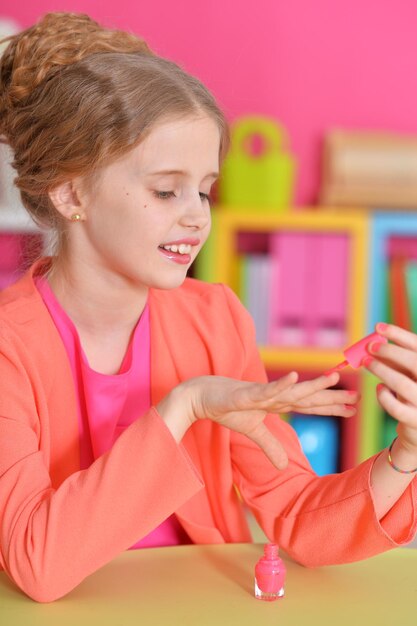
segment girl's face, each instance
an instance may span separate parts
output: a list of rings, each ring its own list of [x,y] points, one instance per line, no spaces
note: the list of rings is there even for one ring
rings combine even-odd
[[[85,221],[74,224],[70,236],[74,243],[73,252],[82,256],[88,266],[133,286],[167,289],[179,286],[185,278],[188,269],[207,238],[210,228],[210,206],[208,197],[219,170],[219,155],[220,133],[216,123],[208,117],[190,118],[184,120],[161,123],[154,128],[143,142],[118,161],[103,169],[95,191],[83,199]]]

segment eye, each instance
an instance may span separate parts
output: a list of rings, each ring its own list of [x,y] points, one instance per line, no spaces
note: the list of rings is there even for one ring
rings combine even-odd
[[[199,194],[202,201],[208,201],[210,204],[210,196],[211,195],[200,192],[200,194]]]
[[[168,199],[171,197],[176,197],[174,192],[172,191],[154,191],[154,194],[157,198],[162,199]]]

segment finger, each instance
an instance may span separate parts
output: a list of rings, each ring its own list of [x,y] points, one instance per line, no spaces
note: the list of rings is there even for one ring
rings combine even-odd
[[[358,402],[360,398],[359,392],[352,390],[323,390],[302,399],[298,403],[298,405],[304,408],[330,405],[335,404],[354,404]]]
[[[377,387],[377,396],[379,403],[383,409],[389,413],[392,417],[406,426],[414,427],[415,428],[417,424],[416,414],[417,412],[415,407],[405,404],[397,399],[393,393],[384,384],[379,384]]]
[[[263,409],[269,406],[271,399],[281,395],[285,391],[293,387],[299,377],[295,371],[290,373],[278,379],[268,383],[259,383],[242,381],[231,394],[230,397],[233,407],[238,410],[249,409]]]
[[[394,342],[400,346],[410,350],[417,351],[417,335],[398,326],[391,324],[382,324],[378,323],[375,327],[376,332],[389,340]]]
[[[297,412],[308,415],[330,416],[339,417],[351,417],[355,415],[357,411],[356,407],[346,404],[333,404],[331,405],[326,405],[315,407],[308,407],[300,409],[297,409]]]
[[[286,468],[288,464],[288,457],[282,445],[272,434],[263,422],[260,422],[251,430],[245,433],[246,435],[260,447],[271,462],[278,470],[282,470]]]
[[[298,380],[298,373],[294,371],[291,372],[276,380],[274,380],[266,384],[266,397],[273,397],[278,394],[287,389],[294,386]]]
[[[293,387],[296,383],[298,379],[298,374],[294,371],[276,380],[266,383],[250,383],[244,382],[236,392],[240,397],[238,401],[239,405],[255,408],[263,408],[268,407],[273,399],[280,397],[283,392]]]
[[[373,341],[367,347],[369,353],[384,361],[389,366],[394,366],[404,372],[407,372],[415,378],[417,371],[417,352],[401,347],[392,343],[388,344],[380,343]]]
[[[291,403],[297,403],[301,399],[306,398],[318,392],[333,386],[338,382],[340,377],[336,371],[328,375],[323,375],[316,378],[301,382],[296,384],[291,392],[292,396]]]
[[[377,376],[382,382],[386,384],[389,389],[402,397],[406,401],[415,406],[417,406],[417,384],[404,374],[393,369],[381,361],[369,357],[364,363],[364,367]]]

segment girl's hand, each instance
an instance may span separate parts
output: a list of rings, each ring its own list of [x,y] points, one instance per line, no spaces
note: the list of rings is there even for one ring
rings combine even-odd
[[[349,417],[355,413],[355,409],[351,405],[359,399],[356,392],[327,389],[337,383],[340,377],[337,373],[298,383],[298,376],[294,371],[279,380],[268,383],[259,383],[247,382],[219,376],[204,376],[191,379],[179,385],[157,406],[158,410],[178,439],[182,436],[178,425],[179,415],[188,422],[182,433],[197,419],[210,419],[230,429],[248,436],[262,449],[274,465],[279,469],[285,468],[288,462],[286,453],[279,441],[275,439],[265,425],[264,420],[267,413],[279,413],[293,411],[305,413],[335,415]]]
[[[367,369],[376,375],[382,382],[377,388],[377,395],[379,403],[390,415],[398,421],[396,449],[401,447],[413,456],[417,464],[417,335],[394,325],[376,324],[376,331],[382,336],[387,338],[391,343],[385,344],[374,341],[368,345],[368,351],[371,356],[367,358],[364,364]]]

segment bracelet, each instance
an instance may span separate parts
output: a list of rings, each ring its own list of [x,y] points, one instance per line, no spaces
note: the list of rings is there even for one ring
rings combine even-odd
[[[402,473],[403,474],[411,474],[417,472],[417,468],[416,468],[412,470],[403,470],[396,466],[393,461],[391,456],[391,452],[394,444],[398,437],[395,437],[390,446],[388,452],[388,461],[391,467],[398,472]]]

